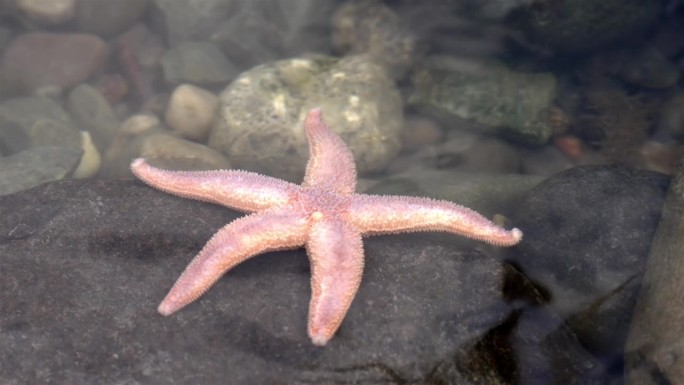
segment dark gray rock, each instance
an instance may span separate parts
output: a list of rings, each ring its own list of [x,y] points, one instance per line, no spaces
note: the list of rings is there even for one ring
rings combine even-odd
[[[261,255],[238,266],[196,303],[168,318],[156,314],[156,306],[194,254],[217,229],[237,216],[234,212],[211,205],[177,198],[153,190],[136,181],[76,180],[49,184],[23,193],[0,197],[0,262],[7,278],[0,281],[0,382],[81,384],[138,382],[177,383],[220,383],[229,380],[231,384],[278,383],[332,383],[339,378],[362,384],[368,377],[384,381],[416,381],[426,376],[435,365],[457,353],[465,354],[477,338],[505,319],[510,309],[501,296],[504,269],[496,260],[476,252],[452,250],[447,244],[427,244],[421,235],[366,240],[366,278],[339,332],[324,349],[313,346],[306,335],[306,316],[310,293],[308,262],[302,250]]]
[[[542,50],[561,53],[585,53],[622,39],[635,38],[641,38],[656,21],[662,8],[662,2],[658,1],[626,0],[606,0],[598,2],[593,0],[567,0],[563,1],[531,2],[525,7],[513,18],[513,24],[525,31],[530,39]]]
[[[521,268],[523,272],[547,291],[550,297],[550,308],[566,320],[575,331],[583,344],[612,363],[620,361],[625,340],[651,240],[658,222],[669,178],[661,174],[615,166],[593,166],[573,168],[550,178],[533,189],[513,217],[512,222],[524,232],[524,239],[519,248],[521,253],[511,257]]]
[[[91,180],[68,180],[0,198],[0,262],[5,277],[0,283],[0,383],[141,383],[192,384],[199,383],[262,384],[396,384],[415,383],[506,384],[528,379],[545,379],[544,384],[592,384],[606,372],[576,341],[573,334],[552,316],[541,316],[520,303],[530,303],[532,310],[542,301],[525,277],[488,254],[474,250],[475,242],[457,246],[451,242],[430,240],[423,233],[365,239],[366,265],[362,286],[339,332],[323,349],[313,346],[306,335],[306,316],[310,293],[308,260],[302,250],[262,254],[238,266],[195,303],[168,318],[156,313],[156,306],[194,254],[216,230],[239,215],[229,210],[164,194],[133,181]]]

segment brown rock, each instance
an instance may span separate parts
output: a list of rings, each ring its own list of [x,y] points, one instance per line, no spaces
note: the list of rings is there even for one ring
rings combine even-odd
[[[96,36],[84,34],[65,34],[43,33],[38,32],[21,35],[14,39],[7,48],[0,62],[0,74],[9,81],[9,85],[13,90],[23,93],[32,93],[44,87],[55,86],[62,89],[68,89],[88,78],[102,67],[108,54],[108,48],[105,42]]]

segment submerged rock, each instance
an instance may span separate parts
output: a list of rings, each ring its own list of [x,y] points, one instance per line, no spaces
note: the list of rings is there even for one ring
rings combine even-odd
[[[311,108],[321,107],[326,123],[341,136],[354,154],[358,171],[362,173],[382,171],[399,151],[401,144],[401,130],[403,123],[402,103],[398,90],[383,68],[363,56],[353,56],[340,59],[324,56],[284,60],[258,66],[242,74],[221,93],[219,112],[221,117],[210,134],[209,146],[223,152],[235,167],[277,176],[293,181],[301,180],[309,153],[302,122]]]
[[[411,78],[412,90],[408,98],[408,104],[421,110],[448,124],[453,124],[459,120],[473,121],[481,125],[484,130],[490,131],[499,130],[501,134],[523,143],[538,144],[545,144],[552,135],[552,126],[549,117],[549,110],[556,95],[556,80],[551,73],[524,73],[512,71],[500,63],[484,61],[477,59],[464,59],[446,56],[436,56],[427,59],[414,71]]]

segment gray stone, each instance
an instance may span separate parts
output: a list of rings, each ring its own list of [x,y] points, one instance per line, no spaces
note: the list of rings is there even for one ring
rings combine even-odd
[[[483,126],[488,131],[500,130],[501,134],[518,141],[530,144],[545,144],[552,135],[552,127],[548,117],[548,112],[556,95],[556,80],[551,73],[523,73],[512,71],[500,63],[471,59],[463,59],[445,56],[427,58],[412,74],[412,90],[408,98],[408,104],[444,122],[445,125],[458,124],[461,119],[473,121]]]
[[[166,41],[173,47],[181,43],[193,41],[206,41],[218,26],[225,20],[229,18],[234,9],[235,0],[212,0],[190,1],[166,0],[152,0],[159,24],[159,30],[166,31]]]
[[[237,71],[232,64],[228,62],[225,56],[214,44],[205,42],[190,42],[180,44],[166,52],[161,60],[164,75],[164,79],[167,84],[176,85],[183,83],[189,83],[201,86],[214,86],[224,84],[231,80],[237,75]]]
[[[144,14],[148,4],[148,0],[122,0],[112,1],[90,0],[79,0],[76,12],[76,20],[79,30],[95,34],[104,38],[110,38],[120,34],[135,24]]]
[[[28,189],[52,181],[62,179],[71,174],[79,163],[82,153],[79,149],[72,148],[49,146],[30,148],[9,157],[0,157],[0,195],[5,195]]]
[[[68,96],[67,108],[71,116],[81,129],[90,133],[94,143],[100,152],[104,153],[111,144],[115,136],[120,125],[109,103],[97,89],[87,84],[81,84],[73,89]]]
[[[223,154],[207,146],[173,136],[165,132],[158,131],[147,135],[142,135],[130,141],[117,157],[110,159],[107,166],[106,175],[110,177],[131,177],[130,164],[133,159],[143,157],[157,167],[173,170],[198,170],[231,169],[231,164]]]
[[[393,82],[381,67],[364,57],[356,56],[337,59],[325,56],[284,60],[262,65],[244,73],[221,93],[219,112],[221,118],[210,134],[209,145],[223,152],[235,167],[259,172],[294,181],[301,180],[309,153],[302,122],[309,109],[321,107],[326,123],[343,138],[355,156],[358,170],[362,173],[383,170],[400,149],[403,115],[400,95]]]
[[[677,174],[670,187],[662,212],[662,217],[651,246],[645,273],[625,350],[626,368],[625,372],[629,385],[654,385],[666,383],[677,384],[684,378],[684,364],[680,358],[684,353],[684,325],[681,321],[684,317],[684,279],[684,221],[684,165],[680,165]]]
[[[0,104],[0,145],[6,149],[12,154],[34,147],[43,146],[58,146],[77,149],[81,149],[81,136],[75,124],[59,104],[51,99],[43,97],[29,97],[6,100]]]

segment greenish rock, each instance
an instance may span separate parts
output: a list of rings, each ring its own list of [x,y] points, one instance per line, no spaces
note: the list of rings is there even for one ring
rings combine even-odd
[[[444,56],[435,56],[428,59],[414,71],[411,80],[413,88],[408,98],[408,104],[419,109],[449,125],[462,119],[469,120],[484,126],[484,129],[496,129],[509,138],[527,144],[545,144],[552,135],[552,127],[548,118],[548,111],[556,95],[556,78],[550,73],[525,73],[512,71],[500,63],[491,61],[469,60]]]
[[[309,154],[303,126],[304,117],[312,108],[321,108],[326,123],[340,135],[355,156],[358,171],[362,173],[382,171],[397,154],[401,146],[401,130],[403,126],[403,113],[401,97],[393,82],[384,69],[364,56],[353,56],[340,59],[323,56],[276,61],[259,66],[242,74],[220,94],[219,123],[215,125],[209,139],[209,146],[222,151],[235,167],[259,172],[293,181],[299,181],[303,175]]]
[[[52,146],[43,146],[29,149],[8,157],[0,158],[0,196],[6,195],[31,188],[51,181],[63,179],[72,173],[79,163],[82,151],[78,149]]]
[[[6,100],[0,104],[0,147],[4,147],[10,155],[33,147],[44,146],[54,146],[81,149],[81,135],[75,124],[70,117],[57,102],[45,97],[28,97]]]

